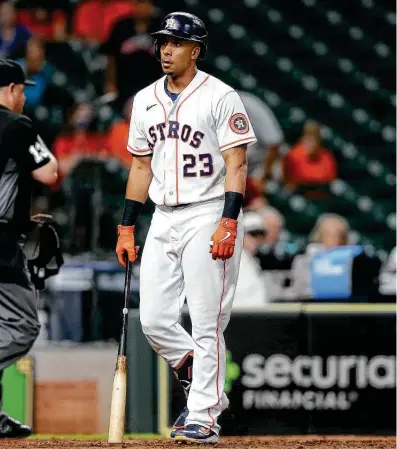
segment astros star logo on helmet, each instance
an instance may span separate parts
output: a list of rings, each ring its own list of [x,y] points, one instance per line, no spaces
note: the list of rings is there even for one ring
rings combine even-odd
[[[171,29],[178,30],[179,28],[179,22],[172,17],[166,20],[166,29]]]

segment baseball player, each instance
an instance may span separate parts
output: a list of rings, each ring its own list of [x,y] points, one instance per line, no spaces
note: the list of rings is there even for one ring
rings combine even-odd
[[[160,31],[155,32],[155,54],[160,61],[165,76],[141,91],[134,98],[127,151],[133,154],[122,221],[118,228],[118,241],[116,250],[120,263],[125,266],[126,257],[131,262],[136,261],[138,249],[134,239],[135,224],[148,194],[156,206],[142,256],[140,276],[140,317],[143,331],[152,348],[169,363],[185,390],[187,397],[187,406],[176,421],[171,437],[177,440],[186,440],[201,443],[217,443],[219,436],[218,417],[229,404],[224,389],[226,363],[224,331],[229,321],[238,274],[243,241],[242,217],[241,211],[247,174],[246,147],[256,139],[240,97],[232,88],[212,76],[197,69],[197,60],[204,58],[207,48],[207,33],[204,23],[196,16],[181,11],[165,16]],[[186,296],[192,323],[192,336],[188,334],[177,321]]]

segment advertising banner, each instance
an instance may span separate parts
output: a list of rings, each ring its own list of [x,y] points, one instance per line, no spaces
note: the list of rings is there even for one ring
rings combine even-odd
[[[376,434],[383,435],[396,434],[396,317],[394,312],[360,312],[360,306],[351,306],[352,311],[322,308],[310,312],[310,305],[294,311],[266,311],[255,313],[233,313],[225,335],[227,350],[227,368],[225,388],[230,400],[230,408],[222,423],[223,435],[310,434]],[[181,407],[180,396],[174,384],[171,417],[174,418]],[[190,324],[185,316],[186,326],[189,330]]]
[[[226,339],[229,355],[229,375],[226,383],[231,402],[231,411],[237,423],[249,434],[292,434],[296,433],[341,434],[345,433],[368,434],[395,434],[396,416],[396,377],[395,314],[388,314],[304,313],[300,314],[234,314],[227,330]]]

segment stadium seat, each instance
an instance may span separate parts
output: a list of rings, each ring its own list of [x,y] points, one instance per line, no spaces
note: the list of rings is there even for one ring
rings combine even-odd
[[[395,182],[395,127],[394,118],[395,92],[393,80],[395,57],[380,38],[393,32],[394,15],[377,3],[375,21],[363,20],[368,26],[364,33],[353,13],[357,9],[360,18],[369,15],[363,0],[361,6],[336,5],[332,10],[326,9],[322,3],[315,0],[302,0],[282,5],[274,0],[236,2],[203,0],[187,0],[190,7],[208,22],[210,34],[213,27],[218,37],[210,42],[211,48],[206,66],[213,73],[237,88],[250,91],[267,102],[283,126],[290,144],[299,137],[303,122],[308,118],[318,119],[324,125],[325,145],[335,152],[338,162],[338,175],[347,186],[346,191],[334,196],[329,203],[329,208],[346,216],[360,232],[360,220],[353,220],[353,216],[363,216],[363,239],[373,238],[375,230],[390,236],[390,230],[383,220],[393,210],[388,198],[394,198]],[[268,200],[286,214],[293,212],[290,203],[273,191]],[[385,33],[376,31],[375,23],[380,23],[389,30]],[[384,244],[392,238],[376,239]],[[308,201],[302,213],[307,215]],[[389,79],[384,83],[386,70]]]

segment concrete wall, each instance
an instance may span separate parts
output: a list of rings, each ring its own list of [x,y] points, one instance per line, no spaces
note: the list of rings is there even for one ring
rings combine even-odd
[[[35,347],[30,354],[34,360],[35,384],[35,398],[34,402],[35,430],[39,433],[89,433],[93,432],[104,433],[108,432],[109,413],[112,385],[118,347],[106,345],[101,346],[86,344],[72,347],[58,346]]]

